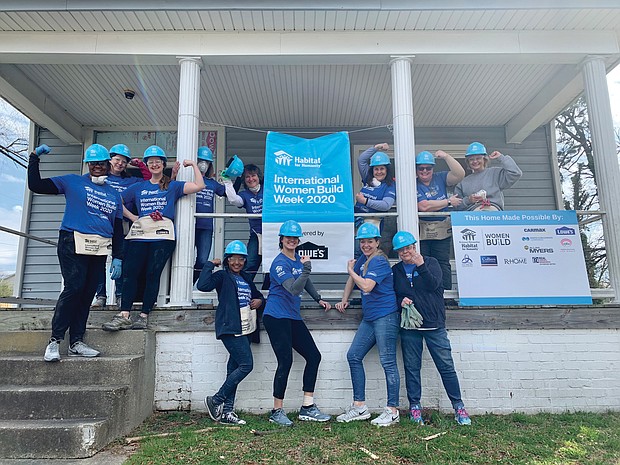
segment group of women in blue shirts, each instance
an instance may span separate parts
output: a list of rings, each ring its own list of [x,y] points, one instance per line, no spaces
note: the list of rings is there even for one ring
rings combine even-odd
[[[58,252],[65,285],[55,310],[52,335],[44,357],[46,361],[59,361],[58,345],[69,328],[71,341],[69,355],[93,357],[100,353],[84,343],[83,338],[89,307],[104,268],[107,249],[112,248],[112,273],[121,291],[120,312],[102,328],[111,331],[146,328],[148,316],[156,301],[161,273],[175,246],[174,223],[176,200],[187,194],[198,193],[198,212],[212,213],[214,195],[226,195],[230,202],[249,213],[262,213],[263,180],[261,170],[255,165],[246,165],[240,179],[245,189],[237,191],[227,179],[221,184],[215,182],[212,153],[208,148],[199,148],[198,163],[187,160],[182,164],[194,170],[194,182],[179,182],[164,175],[168,157],[159,146],[150,146],[144,153],[143,180],[118,173],[110,174],[110,154],[130,160],[129,149],[121,145],[114,146],[110,153],[102,146],[95,144],[86,150],[85,160],[90,172],[85,176],[69,175],[42,180],[38,170],[39,156],[51,152],[47,146],[38,147],[30,157],[29,184],[33,192],[66,195],[68,205],[61,228]],[[227,245],[223,260],[208,261],[213,228],[212,219],[197,222],[197,257],[195,269],[197,288],[204,291],[217,290],[219,298],[215,324],[216,334],[230,354],[225,381],[217,393],[204,399],[212,419],[228,424],[245,424],[233,411],[237,386],[251,372],[253,365],[248,335],[256,330],[256,312],[264,306],[263,322],[277,360],[273,386],[274,407],[268,420],[283,426],[293,425],[282,407],[295,349],[306,361],[303,376],[303,399],[298,418],[307,421],[327,421],[332,417],[320,411],[313,399],[321,354],[301,315],[301,293],[305,290],[326,312],[332,305],[321,298],[310,279],[311,261],[296,253],[302,234],[300,225],[291,219],[282,225],[279,236],[280,254],[273,260],[270,270],[269,298],[266,303],[253,282],[261,260],[262,224],[260,218],[250,218],[250,235],[248,246],[237,240]],[[363,221],[356,230],[362,255],[348,262],[348,278],[341,301],[334,306],[339,312],[346,312],[353,288],[361,290],[363,318],[347,354],[353,388],[353,402],[336,421],[346,422],[371,418],[365,403],[365,375],[363,359],[376,344],[386,380],[387,402],[383,413],[371,422],[378,426],[388,426],[400,422],[398,407],[400,380],[396,358],[397,339],[401,336],[411,420],[423,425],[420,406],[421,386],[419,378],[422,340],[425,339],[455,409],[458,424],[469,424],[469,418],[464,408],[445,330],[445,308],[443,304],[441,270],[436,260],[416,253],[414,236],[400,231],[394,238],[393,244],[402,261],[392,269],[380,247],[380,222]],[[395,186],[386,144],[377,144],[364,152],[357,163],[365,185],[356,196],[355,211],[359,213],[388,211],[395,202]],[[139,277],[145,278],[141,313],[132,321],[130,311],[138,295]],[[417,326],[404,328],[401,313],[405,308],[413,312]],[[123,241],[123,216],[132,223],[125,223],[126,237]],[[99,246],[95,252],[90,249],[93,240]],[[222,271],[213,272],[221,264]]]

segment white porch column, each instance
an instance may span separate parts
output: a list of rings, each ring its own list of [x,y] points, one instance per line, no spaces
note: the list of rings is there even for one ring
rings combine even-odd
[[[413,110],[411,68],[412,57],[397,57],[390,61],[391,71],[393,121],[396,183],[398,216],[398,229],[411,232],[415,237],[419,239],[418,222],[416,176],[415,163],[414,125]]]
[[[175,252],[172,259],[170,294],[170,306],[191,306],[192,299],[195,229],[195,193],[182,198],[177,202],[175,220],[177,242]],[[186,159],[196,161],[198,144],[200,77],[201,59],[197,57],[179,57],[180,79],[177,146],[177,160],[181,162]],[[177,180],[192,181],[194,177],[192,169],[181,167]]]
[[[620,196],[620,170],[617,157],[613,122],[606,76],[605,62],[603,57],[594,56],[588,58],[583,64],[583,73],[590,128],[592,139],[598,191],[600,206],[607,214],[603,217],[603,227],[609,271],[611,285],[615,292],[614,302],[620,302],[620,234],[616,227],[620,222],[620,204],[616,201]]]

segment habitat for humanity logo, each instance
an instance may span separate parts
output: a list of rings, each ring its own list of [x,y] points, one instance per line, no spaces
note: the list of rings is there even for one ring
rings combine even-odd
[[[461,236],[461,240],[458,241],[461,246],[461,250],[478,250],[479,243],[476,239],[476,235],[477,235],[476,231],[472,230],[468,228],[466,228],[460,231]]]
[[[293,159],[293,156],[282,150],[278,151],[274,153],[275,157],[275,162],[280,165],[285,166],[290,166],[291,163]]]
[[[321,158],[315,158],[307,156],[294,156],[282,150],[278,150],[280,151],[274,152],[275,161],[278,165],[285,166],[291,166],[292,163],[294,167],[312,168],[321,168]]]

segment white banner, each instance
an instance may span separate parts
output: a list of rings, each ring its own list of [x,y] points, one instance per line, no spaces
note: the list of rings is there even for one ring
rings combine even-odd
[[[576,213],[572,211],[514,211],[482,212],[455,212],[451,215],[460,304],[466,306],[529,305],[577,305],[592,304]]]

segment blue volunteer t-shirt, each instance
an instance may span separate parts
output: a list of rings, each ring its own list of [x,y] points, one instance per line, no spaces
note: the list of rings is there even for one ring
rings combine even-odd
[[[244,200],[244,206],[239,208],[245,208],[247,213],[260,214],[262,213],[263,199],[263,187],[261,184],[260,190],[255,194],[246,188],[237,194]],[[258,233],[262,233],[262,218],[249,218],[249,223],[250,229]]]
[[[407,264],[403,262],[403,266],[407,278],[411,285],[413,282],[413,278],[419,276],[419,274],[416,269],[418,265],[412,264]]]
[[[383,181],[379,186],[375,187],[364,185],[360,191],[365,197],[371,200],[382,200],[390,197],[394,199],[396,198],[396,192],[395,183],[389,185]],[[361,203],[356,202],[354,206],[354,211],[357,213],[372,213],[379,211]]]
[[[237,287],[238,301],[240,307],[244,307],[249,305],[251,300],[251,289],[249,284],[239,275],[234,275]]]
[[[183,196],[183,191],[185,182],[181,181],[171,181],[167,190],[165,191],[160,190],[159,184],[154,184],[149,181],[142,181],[131,186],[122,193],[122,198],[129,210],[131,206],[136,205],[139,217],[145,216],[158,210],[163,216],[174,221],[176,200]]]
[[[214,195],[222,196],[225,195],[225,187],[213,179],[204,177],[204,180],[206,187],[196,194],[196,213],[214,213]],[[196,218],[196,229],[213,230],[213,218]]]
[[[444,200],[448,198],[447,187],[447,181],[448,171],[442,171],[444,172],[434,173],[428,186],[418,181],[416,184],[417,186],[417,202],[424,200]],[[443,221],[446,217],[420,217],[420,221]],[[446,207],[437,211],[446,211],[450,208]]]
[[[373,321],[394,312],[398,311],[396,300],[396,296],[393,287],[393,274],[388,260],[383,256],[376,256],[370,261],[365,275],[362,274],[363,267],[367,260],[367,256],[363,255],[357,260],[354,266],[354,271],[363,278],[371,279],[377,283],[371,292],[367,293],[362,291],[362,301],[363,319],[367,321]]]
[[[128,187],[139,182],[143,182],[143,179],[131,176],[127,177],[123,177],[115,175],[110,174],[106,180],[106,182],[114,188],[120,193],[124,192]]]
[[[110,239],[113,235],[115,218],[122,219],[122,205],[119,193],[109,185],[105,184],[101,185],[94,184],[91,180],[89,174],[83,175],[69,174],[50,178],[60,193],[65,195],[66,207],[60,229],[67,231],[75,231],[85,234],[96,234]]]
[[[290,278],[297,279],[302,275],[303,267],[300,257],[297,253],[294,260],[292,260],[281,253],[273,260],[270,270],[270,277],[271,281],[269,290],[269,294],[264,312],[265,315],[269,315],[275,318],[286,318],[296,320],[302,320],[300,311],[301,299],[300,295],[294,296],[282,286],[283,282]]]

